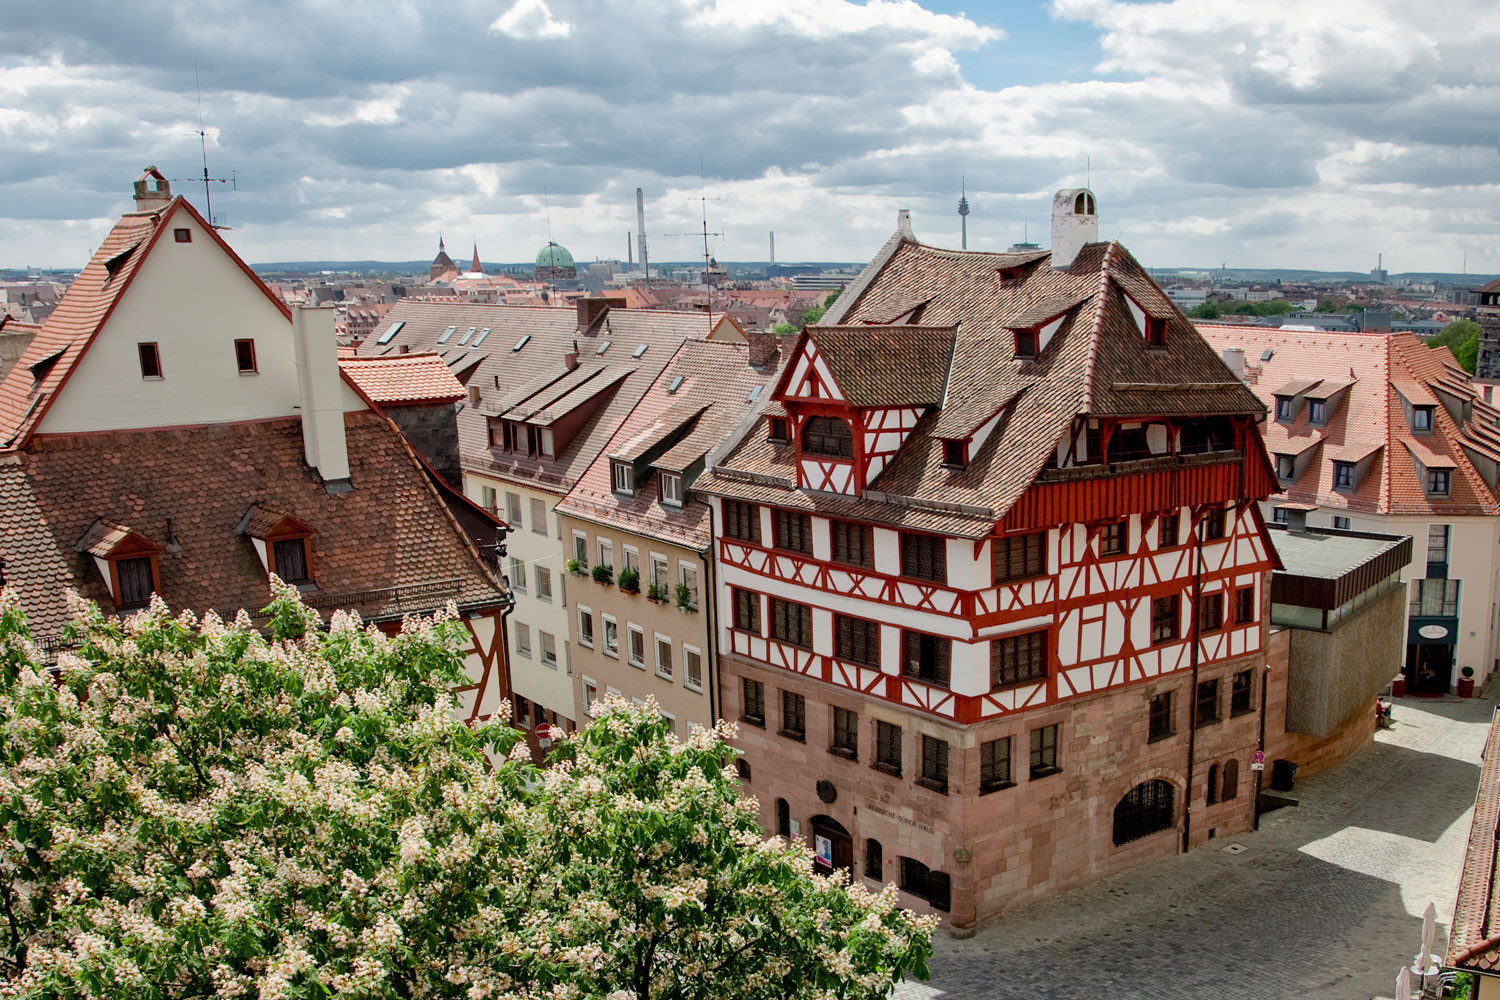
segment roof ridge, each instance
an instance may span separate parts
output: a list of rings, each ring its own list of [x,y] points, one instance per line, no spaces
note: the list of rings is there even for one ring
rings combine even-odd
[[[1111,278],[1110,272],[1115,249],[1119,244],[1112,240],[1107,246],[1100,267],[1100,278],[1098,288],[1094,294],[1097,299],[1093,328],[1090,332],[1089,350],[1085,359],[1082,382],[1083,396],[1081,402],[1081,412],[1088,413],[1093,407],[1093,381],[1100,340],[1102,336],[1108,285]]]

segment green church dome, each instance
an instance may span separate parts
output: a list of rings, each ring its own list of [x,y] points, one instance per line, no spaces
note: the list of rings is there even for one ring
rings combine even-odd
[[[554,242],[550,242],[536,255],[536,267],[571,268],[575,266],[574,259],[568,250]]]

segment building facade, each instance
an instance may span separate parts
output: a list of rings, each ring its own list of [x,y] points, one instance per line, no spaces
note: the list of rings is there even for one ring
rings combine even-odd
[[[713,509],[723,715],[740,719],[746,779],[767,828],[808,841],[823,866],[902,886],[904,904],[944,913],[953,932],[1087,880],[1249,827],[1253,819],[1249,758],[1257,746],[1272,555],[1256,503],[1276,487],[1255,426],[1264,409],[1122,247],[1098,242],[1094,194],[1080,189],[1057,194],[1051,253],[965,253],[920,245],[903,225],[824,318],[799,336],[759,423],[699,481]]]

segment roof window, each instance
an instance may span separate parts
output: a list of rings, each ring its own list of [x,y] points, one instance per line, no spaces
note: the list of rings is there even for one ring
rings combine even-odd
[[[1266,362],[1272,359],[1275,353],[1275,348],[1266,348],[1262,353],[1260,357],[1261,362]]]
[[[456,331],[458,327],[454,326],[450,326],[437,338],[436,343],[440,344],[444,344],[448,342]]]
[[[388,344],[396,335],[404,325],[404,321],[396,321],[381,334],[376,343],[381,345]]]
[[[942,464],[946,467],[959,469],[965,468],[967,464],[966,442],[955,439],[951,439],[942,441],[943,449],[943,459]]]
[[[675,377],[669,385],[667,389],[667,394],[675,394],[681,386],[684,379],[681,375]]]
[[[512,348],[512,352],[516,352],[521,350],[531,338],[531,334],[526,334],[521,337]]]
[[[1412,406],[1411,424],[1413,432],[1420,434],[1427,434],[1432,432],[1433,426],[1433,407],[1429,405]]]
[[[641,344],[632,352],[632,357],[638,359],[646,353],[649,345],[645,344]]]
[[[459,347],[465,345],[475,333],[478,327],[471,326],[460,338],[458,342]]]
[[[1014,357],[1024,359],[1032,359],[1036,357],[1037,353],[1038,331],[1034,328],[1022,328],[1014,331],[1015,337],[1015,346]]]
[[[491,328],[483,328],[478,336],[470,346],[477,347],[481,345],[491,332]]]
[[[597,347],[595,352],[596,356],[604,354],[608,350],[613,341],[605,340]]]
[[[764,386],[762,385],[755,385],[752,389],[748,397],[747,402],[752,403],[756,401],[763,390]]]

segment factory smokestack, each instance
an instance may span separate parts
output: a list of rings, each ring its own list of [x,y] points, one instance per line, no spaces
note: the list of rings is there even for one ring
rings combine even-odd
[[[634,264],[633,234],[627,230],[627,271],[634,271]]]
[[[774,267],[776,261],[775,256],[775,246],[774,231],[770,231],[769,236],[769,264]]]
[[[649,281],[649,266],[646,235],[645,231],[644,202],[643,190],[638,186],[636,193],[638,220],[637,238],[640,263],[642,271]]]

